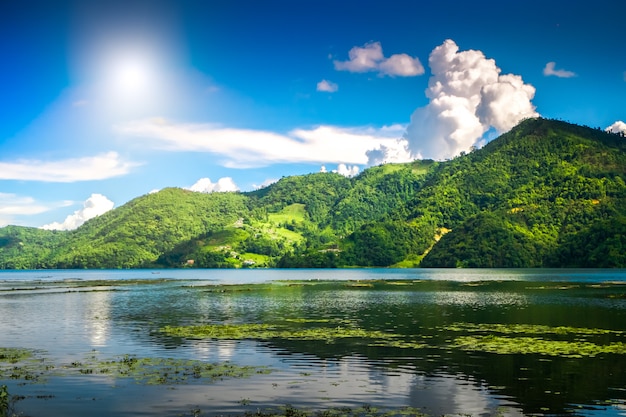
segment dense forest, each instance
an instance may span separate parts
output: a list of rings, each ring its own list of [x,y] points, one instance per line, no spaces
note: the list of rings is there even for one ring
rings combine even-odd
[[[67,233],[15,226],[0,227],[0,269],[189,267],[194,268],[286,267],[626,267],[626,140],[622,136],[554,120],[529,119],[482,148],[445,162],[420,160],[405,164],[388,164],[370,168],[351,179],[332,172],[286,177],[262,190],[244,193],[199,193],[172,188],[137,198]]]

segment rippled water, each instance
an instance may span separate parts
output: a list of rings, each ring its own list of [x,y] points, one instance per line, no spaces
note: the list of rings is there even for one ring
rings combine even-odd
[[[597,342],[625,342],[620,332],[626,331],[626,270],[370,270],[254,270],[6,271],[0,272],[0,346],[32,349],[48,363],[65,364],[81,360],[93,350],[103,359],[135,354],[139,357],[180,358],[268,367],[273,371],[248,378],[152,385],[106,375],[49,375],[37,382],[4,376],[0,383],[7,385],[10,393],[21,397],[15,404],[16,411],[28,416],[107,415],[207,415],[232,414],[288,404],[309,409],[371,405],[391,410],[411,406],[433,416],[462,414],[481,415],[578,415],[611,416],[626,415],[626,354],[605,354],[581,358],[525,354],[502,354],[451,348],[451,341],[462,333],[448,329],[459,323],[540,325],[612,330],[611,335],[587,339]],[[161,331],[164,327],[205,324],[278,323],[288,319],[304,321],[294,327],[311,327],[305,320],[334,323],[401,335],[407,341],[423,341],[427,346],[420,348],[374,346],[361,340],[346,339],[330,343],[320,340],[214,340],[171,337]],[[257,284],[232,291],[217,284]],[[288,285],[295,280],[313,285]]]

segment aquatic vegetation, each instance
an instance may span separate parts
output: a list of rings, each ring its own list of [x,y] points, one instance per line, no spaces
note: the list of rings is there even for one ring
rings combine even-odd
[[[285,326],[253,323],[243,323],[241,324],[212,324],[193,326],[167,326],[161,329],[162,332],[171,336],[195,339],[212,339],[235,340],[249,339],[266,340],[274,339],[297,340],[312,340],[332,343],[339,339],[353,338],[368,339],[374,339],[380,341],[386,341],[398,339],[401,335],[373,330],[367,330],[356,327],[323,327],[292,329]]]
[[[428,417],[428,415],[413,407],[405,407],[393,410],[384,410],[366,405],[358,408],[342,407],[332,408],[316,411],[296,408],[290,405],[274,409],[268,409],[258,410],[254,412],[246,412],[241,416],[248,417],[358,417]]]
[[[452,347],[470,351],[481,351],[499,354],[534,354],[577,358],[584,357],[593,357],[600,354],[626,354],[626,343],[616,342],[602,345],[590,342],[581,341],[546,340],[539,337],[507,337],[501,336],[489,335],[487,336],[463,336],[457,337],[451,345]]]
[[[531,334],[580,335],[603,335],[610,334],[621,335],[626,334],[624,331],[612,330],[593,328],[581,328],[565,326],[556,326],[520,324],[508,324],[486,323],[477,324],[471,323],[456,323],[451,325],[442,327],[443,330],[449,331],[472,332],[498,333],[505,334],[518,334],[516,333]]]
[[[349,288],[373,288],[374,286],[374,284],[372,283],[360,282],[350,282],[344,285]]]
[[[32,351],[27,349],[14,348],[10,348],[0,347],[0,362],[15,363],[22,361],[31,357],[32,355]]]
[[[431,347],[427,344],[422,342],[411,341],[399,340],[387,339],[389,340],[381,340],[373,342],[368,344],[368,346],[379,347],[386,347],[408,349],[421,349]]]
[[[212,363],[196,360],[165,358],[143,358],[130,355],[125,355],[113,360],[102,360],[94,353],[82,362],[74,362],[57,370],[55,374],[64,375],[70,375],[76,372],[82,375],[94,374],[111,376],[115,378],[130,378],[139,383],[154,385],[155,384],[178,384],[193,380],[201,380],[208,382],[230,378],[246,378],[256,374],[272,372],[269,368],[262,366],[241,366],[228,362]]]
[[[32,382],[43,382],[47,376],[58,377],[96,375],[118,378],[129,378],[144,384],[178,384],[193,380],[200,380],[204,382],[210,382],[230,378],[246,378],[256,374],[270,373],[271,369],[264,366],[241,366],[228,362],[213,363],[196,360],[191,360],[167,358],[137,357],[133,355],[125,355],[112,359],[102,359],[95,351],[80,360],[75,360],[67,364],[53,364],[49,359],[42,356],[23,355],[19,366],[14,366],[18,361],[12,363],[11,367],[0,367],[0,378],[16,379]]]
[[[10,397],[8,390],[6,385],[2,385],[1,387],[0,385],[0,417],[5,417],[9,415]]]
[[[481,351],[502,354],[537,354],[551,356],[574,357],[591,357],[601,354],[626,354],[626,343],[620,342],[614,342],[599,344],[585,339],[590,336],[609,335],[622,337],[626,332],[622,331],[593,328],[583,328],[564,326],[556,326],[517,324],[488,324],[457,323],[441,328],[447,331],[477,333],[485,333],[485,335],[475,336],[460,336],[454,339],[450,347],[473,351]],[[548,336],[556,337],[568,340],[550,340]],[[507,335],[517,335],[512,337]]]
[[[48,365],[44,363],[41,359],[35,356],[35,352],[29,349],[17,348],[10,348],[0,347],[0,379],[11,379],[31,381],[38,381],[42,373]]]

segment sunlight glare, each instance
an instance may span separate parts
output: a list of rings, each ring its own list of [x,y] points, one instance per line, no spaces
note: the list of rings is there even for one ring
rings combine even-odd
[[[137,98],[148,93],[151,86],[152,76],[149,64],[139,57],[120,57],[117,61],[113,63],[111,73],[111,86],[116,94],[126,98]]]

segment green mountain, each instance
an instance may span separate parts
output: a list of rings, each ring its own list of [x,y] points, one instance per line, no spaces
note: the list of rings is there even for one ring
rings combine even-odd
[[[271,186],[253,192],[201,194],[174,188],[139,197],[67,233],[12,226],[0,228],[0,268],[125,268],[148,267],[334,267],[364,266],[429,267],[626,267],[626,139],[619,135],[553,120],[529,119],[480,149],[442,163],[426,160],[403,164],[390,164],[369,168],[353,179],[329,172],[284,178]]]

